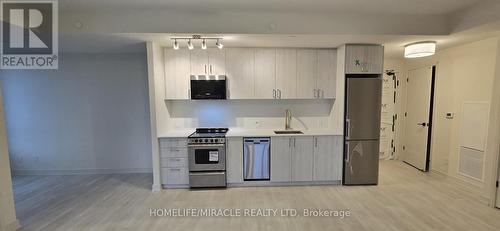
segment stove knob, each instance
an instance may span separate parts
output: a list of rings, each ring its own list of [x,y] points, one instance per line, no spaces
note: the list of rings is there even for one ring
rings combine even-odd
[[[208,139],[205,139],[204,142],[208,142]]]
[[[210,142],[213,143],[214,141],[214,139],[210,139]]]

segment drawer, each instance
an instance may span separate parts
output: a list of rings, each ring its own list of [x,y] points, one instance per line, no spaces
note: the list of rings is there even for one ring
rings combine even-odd
[[[180,168],[161,168],[162,182],[162,184],[169,185],[185,185],[189,184],[189,175],[188,168],[182,167]]]
[[[186,148],[187,146],[187,138],[173,138],[169,139],[160,139],[160,148],[176,148],[174,147]]]
[[[160,154],[161,158],[174,157],[183,157],[187,158],[188,157],[188,153],[187,148],[163,148],[160,150]]]
[[[185,157],[168,157],[166,158],[161,158],[161,167],[168,167],[173,168],[184,167],[188,167],[188,159]]]

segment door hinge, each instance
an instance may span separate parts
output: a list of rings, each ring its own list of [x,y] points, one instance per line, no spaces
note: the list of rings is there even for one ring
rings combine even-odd
[[[499,181],[496,181],[496,188],[500,187],[499,186]]]

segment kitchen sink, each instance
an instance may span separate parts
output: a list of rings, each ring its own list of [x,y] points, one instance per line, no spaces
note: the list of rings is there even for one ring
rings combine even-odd
[[[288,130],[281,130],[279,131],[274,131],[275,134],[303,134],[303,132],[302,131]]]

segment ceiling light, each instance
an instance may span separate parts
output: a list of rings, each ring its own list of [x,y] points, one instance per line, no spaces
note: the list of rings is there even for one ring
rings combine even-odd
[[[205,39],[203,39],[201,45],[201,49],[207,49],[207,47]]]
[[[217,39],[216,44],[216,46],[220,49],[224,48],[223,47],[223,45],[224,44],[220,43],[219,39]]]
[[[430,56],[435,54],[436,46],[436,42],[431,42],[427,41],[429,42],[421,42],[409,44],[405,46],[404,57],[407,58],[414,58],[425,57]]]
[[[188,40],[188,41],[187,45],[189,50],[193,50],[194,48],[193,44],[192,44],[191,40]]]
[[[174,40],[173,49],[178,50],[179,49],[179,45],[177,41],[177,40]]]

